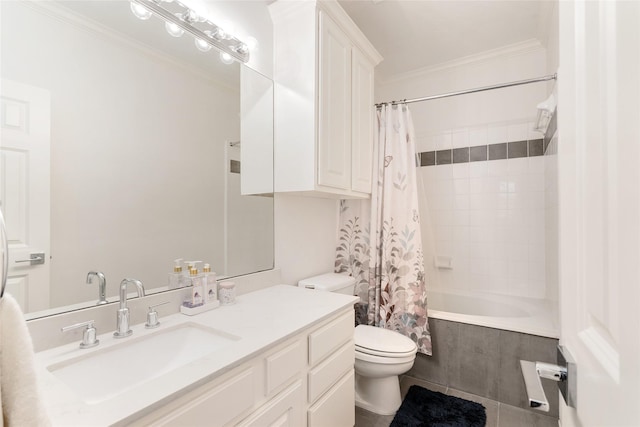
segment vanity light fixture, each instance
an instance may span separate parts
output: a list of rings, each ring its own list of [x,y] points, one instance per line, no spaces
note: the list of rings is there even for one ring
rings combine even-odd
[[[236,60],[245,63],[249,61],[250,51],[249,44],[243,42],[212,22],[201,16],[177,0],[131,0],[131,9],[136,17],[145,20],[154,14],[164,20],[167,32],[174,37],[180,37],[186,32],[192,35],[195,39],[195,44],[198,49],[206,53],[213,46],[219,50],[222,62],[229,64]],[[250,38],[251,44],[256,39]]]

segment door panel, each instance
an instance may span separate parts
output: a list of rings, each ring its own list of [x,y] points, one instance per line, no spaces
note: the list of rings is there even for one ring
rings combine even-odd
[[[640,333],[640,286],[640,258],[640,82],[640,38],[637,24],[640,20],[640,5],[636,2],[578,1],[560,3],[560,67],[558,75],[559,115],[558,165],[559,171],[560,271],[561,342],[575,358],[577,365],[577,409],[569,408],[561,404],[561,425],[607,426],[640,425]]]
[[[353,48],[352,53],[352,143],[351,151],[352,157],[351,185],[353,190],[369,194],[372,190],[372,175],[374,128],[374,71],[371,65],[357,48]]]
[[[9,245],[9,265],[7,291],[16,297],[23,310],[31,312],[46,309],[49,305],[49,270],[50,234],[50,95],[48,91],[27,85],[3,79],[0,96],[1,113],[0,118],[0,205],[5,216]],[[28,262],[15,262],[29,259],[31,253],[45,252],[45,264],[33,265]]]
[[[318,150],[318,184],[345,190],[351,188],[351,43],[347,37],[333,20],[324,13],[320,11],[320,61],[319,92],[320,96]]]

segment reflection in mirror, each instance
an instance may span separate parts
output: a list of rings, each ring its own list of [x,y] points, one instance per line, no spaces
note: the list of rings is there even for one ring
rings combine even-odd
[[[117,286],[124,277],[140,279],[148,292],[165,289],[176,258],[209,263],[220,276],[234,276],[273,268],[272,145],[273,141],[272,82],[249,68],[242,68],[242,92],[240,64],[222,65],[216,52],[204,53],[195,49],[193,38],[174,38],[165,33],[162,20],[139,21],[131,14],[128,2],[110,1],[32,2],[2,1],[1,18],[2,131],[0,173],[0,197],[10,240],[10,269],[7,290],[18,299],[24,310],[33,317],[97,304],[99,297],[99,280],[86,280],[90,270],[105,274],[107,301],[117,301]],[[43,251],[45,263],[19,262]],[[250,181],[261,183],[259,188],[251,187]]]

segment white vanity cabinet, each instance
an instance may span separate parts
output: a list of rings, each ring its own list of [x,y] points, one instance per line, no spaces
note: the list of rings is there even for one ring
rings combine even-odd
[[[299,193],[324,197],[349,198],[365,198],[370,196],[374,132],[375,107],[373,103],[374,67],[383,59],[335,0],[299,2],[278,1],[269,6],[274,23],[275,61],[275,191]]]
[[[208,383],[199,386],[179,397],[166,403],[163,407],[135,421],[134,426],[289,426],[330,427],[353,426],[355,422],[354,359],[354,346],[353,342],[354,322],[353,308],[349,307],[317,325],[308,328],[282,343],[266,349],[254,357]]]

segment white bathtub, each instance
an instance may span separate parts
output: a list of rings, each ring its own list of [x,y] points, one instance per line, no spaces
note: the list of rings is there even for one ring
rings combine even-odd
[[[553,338],[559,338],[559,330],[557,320],[557,305],[550,301],[485,293],[476,293],[461,291],[453,291],[438,289],[428,290],[428,316],[434,318],[530,334]]]

